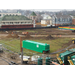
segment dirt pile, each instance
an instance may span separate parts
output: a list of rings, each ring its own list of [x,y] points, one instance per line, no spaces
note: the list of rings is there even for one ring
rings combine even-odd
[[[18,34],[15,34],[11,35],[13,34],[8,34],[7,38],[18,38],[19,37]]]
[[[7,38],[12,38],[12,34],[8,34]]]
[[[26,39],[33,38],[29,35],[31,34],[28,34],[25,36]]]
[[[14,38],[18,38],[19,37],[18,34],[14,34],[12,37]]]
[[[46,40],[53,39],[55,39],[50,35],[49,34],[46,38]]]

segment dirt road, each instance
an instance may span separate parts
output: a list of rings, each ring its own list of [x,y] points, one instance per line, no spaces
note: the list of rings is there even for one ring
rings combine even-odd
[[[75,35],[50,35],[53,37],[75,37]],[[33,37],[47,37],[49,35],[30,35]],[[0,37],[4,37],[8,36],[8,34],[0,34]],[[18,36],[22,36],[24,35],[20,35]],[[13,34],[12,33],[12,35],[13,35]]]
[[[52,37],[73,37],[71,38],[75,37],[75,35],[52,35]]]

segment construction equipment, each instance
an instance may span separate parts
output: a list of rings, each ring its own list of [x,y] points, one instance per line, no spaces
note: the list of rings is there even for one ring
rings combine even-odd
[[[75,49],[72,49],[68,50],[64,51],[66,52],[61,53],[58,55],[57,56],[57,60],[58,60],[60,64],[69,65],[70,64],[71,65],[75,65]]]
[[[72,38],[72,43],[75,44],[75,38]]]
[[[73,60],[68,60],[70,64],[70,65],[74,65],[72,61]]]
[[[63,62],[57,53],[57,59],[58,61],[62,66]]]
[[[50,57],[47,56],[46,59],[46,65],[50,65]]]
[[[43,61],[41,57],[39,57],[38,60],[38,65],[42,65],[43,63]]]

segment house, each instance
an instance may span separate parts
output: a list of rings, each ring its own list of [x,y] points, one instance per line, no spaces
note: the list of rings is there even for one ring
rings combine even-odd
[[[52,25],[52,17],[49,15],[45,15],[47,14],[43,15],[42,14],[43,18],[41,21],[41,24],[47,24],[48,26],[48,24]]]
[[[56,26],[61,25],[67,25],[65,24],[69,25],[72,24],[72,17],[69,15],[57,14],[58,15],[53,15],[52,18],[52,24]]]
[[[46,14],[44,14],[40,15],[44,18],[42,19],[51,19],[51,16]]]
[[[29,15],[28,16],[31,20],[32,18],[33,23],[33,27],[35,27],[36,23],[36,18],[37,14],[36,16],[35,12],[33,12]]]
[[[36,16],[37,16],[35,12],[32,12],[31,14],[27,16],[29,18],[33,20],[33,24],[34,22],[34,20],[36,24]]]
[[[39,14],[37,14],[36,19],[37,22],[42,22],[40,21],[44,18]]]

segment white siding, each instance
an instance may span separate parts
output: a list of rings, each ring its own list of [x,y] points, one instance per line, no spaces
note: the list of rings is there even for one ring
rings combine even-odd
[[[46,24],[46,21],[45,20],[41,20],[41,24]]]

